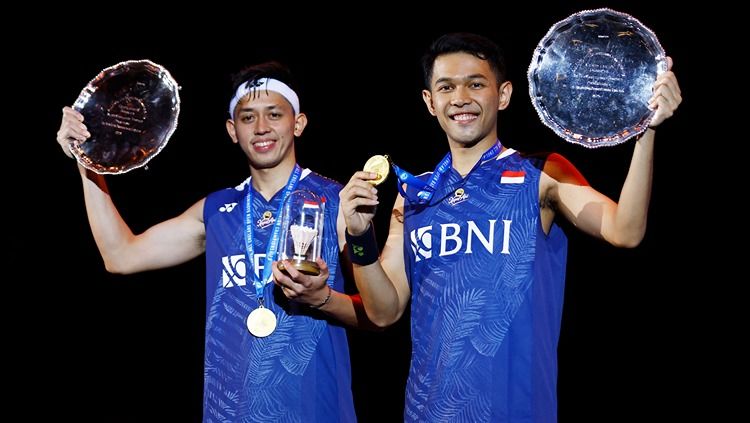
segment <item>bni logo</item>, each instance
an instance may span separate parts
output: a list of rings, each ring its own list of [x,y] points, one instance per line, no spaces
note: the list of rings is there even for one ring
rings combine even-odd
[[[510,235],[512,220],[501,220],[498,226],[498,219],[490,219],[478,225],[475,221],[470,221],[454,223],[446,223],[435,226],[434,234],[436,239],[433,240],[433,225],[427,226],[410,231],[410,243],[416,262],[433,258],[433,241],[436,248],[437,257],[450,256],[456,254],[472,254],[476,249],[481,248],[491,254],[510,254]]]
[[[246,286],[246,281],[247,267],[244,259],[245,255],[241,254],[242,255],[223,256],[221,260],[223,268],[222,273],[222,286],[225,288],[229,288],[235,286]]]
[[[222,287],[229,288],[236,286],[245,286],[247,282],[247,271],[248,273],[246,258],[245,254],[240,254],[236,255],[224,256],[221,258],[222,268]],[[264,266],[262,262],[265,258],[265,253],[259,253],[254,255],[253,266],[255,270],[255,276],[259,278]],[[270,280],[265,282],[270,283]]]
[[[412,250],[415,256],[415,261],[419,261],[422,259],[428,259],[432,257],[432,236],[430,232],[433,226],[425,226],[427,227],[422,227],[415,230],[411,231],[410,236]]]

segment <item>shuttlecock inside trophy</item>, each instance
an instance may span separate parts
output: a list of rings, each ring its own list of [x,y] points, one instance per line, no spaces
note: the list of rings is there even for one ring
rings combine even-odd
[[[304,258],[308,249],[314,240],[318,232],[317,229],[295,224],[290,226],[290,230],[294,245],[294,254],[295,258]]]
[[[294,268],[303,273],[310,275],[317,275],[321,272],[316,260],[321,257],[322,240],[326,199],[306,190],[297,190],[290,194],[286,200],[282,210],[281,221],[282,230],[279,247],[279,269],[286,272],[284,260],[288,260]]]

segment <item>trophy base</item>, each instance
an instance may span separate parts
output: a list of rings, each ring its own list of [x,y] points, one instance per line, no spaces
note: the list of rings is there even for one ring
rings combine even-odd
[[[316,276],[320,274],[320,268],[316,263],[305,260],[297,259],[296,258],[291,260],[292,266],[300,272],[304,274],[309,275]],[[287,273],[285,268],[284,261],[278,262],[278,267],[282,272]]]

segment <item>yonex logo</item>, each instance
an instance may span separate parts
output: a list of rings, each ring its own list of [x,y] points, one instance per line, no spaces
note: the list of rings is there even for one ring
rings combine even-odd
[[[222,212],[230,212],[235,208],[238,203],[234,202],[236,203],[227,203],[220,207],[219,206],[219,211]]]

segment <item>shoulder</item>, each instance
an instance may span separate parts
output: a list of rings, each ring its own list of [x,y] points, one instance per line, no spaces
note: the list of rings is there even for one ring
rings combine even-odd
[[[249,177],[236,186],[232,187],[228,187],[208,194],[203,200],[204,218],[206,220],[212,215],[217,212],[230,211],[240,204],[244,196],[247,185],[251,182]]]
[[[585,181],[584,177],[572,163],[566,158],[560,154],[551,152],[524,153],[519,152],[518,156],[520,160],[527,162],[531,166],[538,169],[544,176],[548,177],[557,182],[574,182],[578,184]]]
[[[543,171],[544,168],[549,157],[555,155],[555,153],[545,152],[528,153],[524,152],[518,152],[517,157],[521,160],[526,162],[533,167],[537,168],[538,170]]]
[[[343,185],[337,181],[305,168],[303,171],[303,177],[300,182],[303,185],[313,190],[324,194],[325,195],[337,194],[343,187]]]
[[[229,187],[215,191],[209,194],[205,198],[206,202],[213,201],[225,201],[233,199],[239,199],[243,197],[246,190],[247,186],[250,182],[250,176],[237,185],[233,187]]]
[[[543,173],[555,181],[562,183],[574,183],[578,185],[588,185],[585,179],[578,169],[567,159],[562,155],[555,153],[548,153],[544,162],[543,169],[542,168]]]

